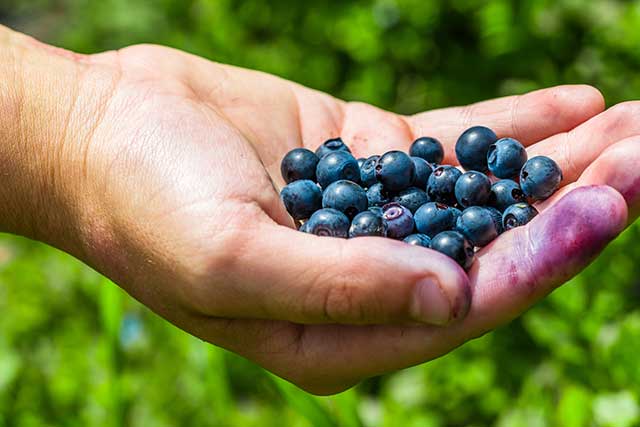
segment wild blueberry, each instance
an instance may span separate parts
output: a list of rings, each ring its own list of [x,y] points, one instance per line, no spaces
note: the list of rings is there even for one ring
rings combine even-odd
[[[340,137],[337,138],[329,139],[317,148],[315,153],[320,160],[323,157],[327,154],[336,151],[344,151],[350,153],[351,152],[347,145],[343,141]]]
[[[462,234],[456,231],[444,231],[433,237],[430,248],[448,256],[458,263],[463,269],[468,270],[471,266],[474,260],[475,255],[473,246],[471,244]]]
[[[383,217],[386,221],[388,226],[387,233],[387,237],[398,239],[402,239],[412,233],[414,229],[414,221],[413,216],[408,209],[397,203],[389,203],[383,207]]]
[[[415,177],[412,186],[425,190],[427,185],[428,179],[435,168],[428,162],[422,158],[413,156],[411,158],[414,164],[415,168]]]
[[[459,170],[452,166],[445,165],[437,167],[428,179],[427,190],[428,195],[432,201],[453,205],[456,201],[455,192],[455,186],[457,181],[462,174]]]
[[[354,157],[349,152],[343,151],[335,151],[329,153],[322,157],[318,163],[316,170],[316,174],[318,182],[323,189],[327,188],[331,183],[343,179],[349,180],[358,183],[360,182],[360,170]]]
[[[389,191],[394,192],[400,191],[408,187],[413,183],[415,176],[415,166],[412,160],[407,154],[400,151],[389,151],[380,157],[375,167],[376,175],[377,180]]]
[[[349,231],[349,237],[370,236],[380,236],[385,237],[387,234],[387,223],[382,216],[372,211],[368,210],[357,214],[352,221]]]
[[[523,145],[518,141],[512,138],[501,138],[489,147],[487,158],[488,167],[492,174],[499,178],[511,178],[516,177],[527,160],[527,153]]]
[[[460,176],[455,185],[455,195],[458,202],[463,208],[471,206],[476,206],[485,205],[489,198],[491,190],[491,181],[484,173],[475,171],[468,171]]]
[[[370,211],[380,216],[384,215],[383,214],[383,211],[381,206],[371,206],[367,209]]]
[[[428,248],[430,247],[431,239],[430,237],[424,234],[416,233],[417,234],[412,234],[404,238],[403,241],[406,243],[417,246],[422,246]]]
[[[309,218],[314,212],[322,207],[322,192],[316,183],[310,180],[297,180],[285,186],[281,191],[280,195],[286,209],[293,218],[297,220]]]
[[[329,185],[322,194],[322,208],[332,208],[341,211],[351,219],[361,212],[368,208],[368,202],[366,192],[357,184],[351,181],[345,180],[339,180]]]
[[[323,208],[314,213],[305,224],[307,224],[306,229],[308,233],[320,236],[325,236],[347,238],[350,224],[349,220],[345,214],[337,210],[329,208]]]
[[[495,208],[493,207],[488,206],[484,207],[489,211],[492,216],[492,218],[494,221],[498,234],[502,234],[504,230],[502,223],[502,212]]]
[[[309,233],[309,225],[308,221],[305,221],[297,230],[305,233]]]
[[[460,212],[459,210],[440,203],[430,202],[420,207],[416,212],[414,218],[417,230],[421,233],[432,237],[443,231],[450,230],[454,228]]]
[[[362,166],[366,160],[366,158],[364,158],[360,157],[362,158],[357,158],[358,167],[361,168],[362,168]]]
[[[458,139],[455,148],[456,155],[459,162],[462,167],[467,170],[474,170],[486,173],[488,172],[487,159],[487,153],[491,145],[497,141],[497,136],[491,129],[481,126],[476,126],[466,130]]]
[[[375,168],[378,160],[380,156],[375,155],[366,159],[360,167],[360,174],[362,186],[365,188],[367,188],[373,185],[377,182],[376,176],[376,172]]]
[[[415,214],[416,210],[421,206],[430,201],[430,200],[425,191],[415,187],[410,187],[404,190],[403,190],[396,195],[393,199],[393,201],[398,203],[410,210],[412,214]]]
[[[390,202],[390,196],[381,183],[377,183],[368,188],[366,192],[369,206],[378,206],[380,207]]]
[[[444,157],[444,150],[442,144],[437,139],[430,137],[422,137],[415,140],[410,147],[410,155],[421,158],[432,164],[440,164]]]
[[[309,180],[316,181],[316,169],[319,158],[311,151],[304,148],[295,148],[287,153],[282,160],[281,165],[281,174],[286,183],[290,183],[297,180]]]
[[[520,173],[520,185],[525,195],[535,200],[542,200],[547,198],[553,194],[559,186],[563,178],[562,172],[556,162],[550,158],[545,156],[537,156],[528,160],[523,167]]]
[[[463,211],[456,224],[456,230],[462,234],[475,246],[483,247],[487,245],[499,235],[499,229],[494,216],[490,210],[479,206],[471,206]]]
[[[502,211],[513,204],[526,201],[526,197],[519,186],[514,180],[504,179],[493,184],[491,188],[491,193],[489,197],[488,204]]]
[[[504,212],[502,218],[503,229],[506,231],[526,224],[534,218],[538,213],[536,208],[526,203],[522,202],[509,206]]]

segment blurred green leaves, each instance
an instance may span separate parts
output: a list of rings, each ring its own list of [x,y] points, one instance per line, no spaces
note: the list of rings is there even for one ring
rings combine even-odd
[[[7,235],[0,240],[0,426],[206,426],[483,427],[558,426],[627,427],[640,425],[640,262],[640,227],[638,223],[618,238],[592,266],[517,320],[433,362],[367,381],[353,390],[328,398],[312,397],[244,360],[189,336],[156,317],[95,272],[56,250]],[[145,42],[168,45],[219,61],[271,72],[347,99],[365,101],[404,113],[476,101],[562,83],[591,83],[601,88],[609,104],[640,97],[640,3],[620,0],[471,0],[332,0],[317,2],[242,0],[16,0],[0,3],[0,21],[55,44],[83,52],[93,52]]]

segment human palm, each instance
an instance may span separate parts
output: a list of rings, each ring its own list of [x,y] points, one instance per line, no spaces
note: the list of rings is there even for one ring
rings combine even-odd
[[[63,160],[86,223],[75,244],[44,237],[98,269],[151,309],[188,332],[240,354],[315,393],[332,393],[348,387],[366,377],[430,360],[511,319],[587,265],[637,214],[640,173],[631,166],[640,162],[640,124],[633,118],[640,108],[637,103],[622,104],[605,111],[600,93],[586,86],[564,86],[472,105],[403,117],[362,103],[348,103],[269,75],[209,62],[174,50],[152,46],[135,46],[124,50],[68,60],[83,77],[78,84],[80,108],[70,108],[69,121],[76,145]],[[528,146],[529,155],[545,154],[555,159],[564,171],[564,189],[538,207],[543,212],[528,225],[506,233],[480,251],[468,275],[448,258],[436,252],[387,239],[368,237],[349,240],[318,237],[297,232],[279,199],[279,160],[291,148],[303,146],[313,149],[327,138],[342,136],[357,157],[407,148],[415,137],[426,135],[440,139],[445,147],[445,163],[456,163],[452,147],[459,133],[473,125],[490,126],[500,136],[513,136]],[[96,82],[83,92],[85,80]]]

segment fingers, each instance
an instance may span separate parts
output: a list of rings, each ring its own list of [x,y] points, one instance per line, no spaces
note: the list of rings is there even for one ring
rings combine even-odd
[[[582,124],[569,132],[556,135],[534,145],[528,149],[529,157],[540,155],[545,155],[554,159],[562,169],[564,178],[563,183],[571,183],[578,179],[584,170],[609,146],[623,139],[640,134],[640,123],[637,119],[640,114],[640,102],[627,102],[615,106]]]
[[[337,392],[366,377],[416,364],[440,356],[461,344],[515,317],[557,286],[583,269],[625,226],[627,219],[626,204],[621,195],[610,187],[600,186],[589,186],[575,189],[527,225],[504,234],[484,251],[470,272],[473,297],[471,308],[465,320],[447,327],[423,326],[379,326],[311,325],[295,327],[287,323],[270,323],[254,326],[258,338],[242,350],[255,360],[312,392],[323,394]],[[223,338],[232,348],[237,349],[231,342],[229,333],[251,325],[239,321],[230,325]],[[268,338],[262,334],[266,329]]]
[[[457,164],[454,152],[454,145],[459,135],[466,129],[475,125],[483,125],[492,128],[499,137],[510,136],[520,140],[523,144],[528,145],[561,132],[570,130],[604,110],[604,99],[597,89],[584,85],[568,85],[539,90],[522,95],[506,97],[461,107],[448,108],[417,114],[407,119],[414,136],[432,136],[441,140],[445,146],[445,162]]]
[[[226,271],[224,280],[206,289],[198,299],[203,313],[218,317],[286,320],[304,324],[323,323],[374,324],[415,322],[431,324],[445,324],[466,315],[470,298],[467,277],[464,271],[450,259],[436,252],[389,239],[373,238],[340,239],[319,237],[298,232],[285,227],[270,225],[245,239],[241,249],[230,249],[230,253],[241,255],[221,261],[226,266],[212,265],[218,271]]]

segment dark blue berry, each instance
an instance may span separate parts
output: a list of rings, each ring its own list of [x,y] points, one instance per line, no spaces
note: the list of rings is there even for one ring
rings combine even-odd
[[[559,186],[563,178],[562,172],[556,162],[550,158],[545,156],[537,156],[528,160],[523,167],[520,173],[520,185],[524,194],[534,200],[544,200],[553,194]]]
[[[467,170],[474,170],[486,173],[488,172],[487,158],[487,154],[490,146],[497,141],[497,136],[491,129],[481,126],[476,126],[466,130],[458,139],[455,148],[456,155],[459,162],[462,167]]]
[[[352,221],[349,231],[349,237],[370,236],[380,236],[385,237],[387,234],[387,224],[382,215],[369,210],[357,214]]]
[[[361,182],[363,187],[367,188],[373,185],[377,182],[376,176],[376,172],[375,168],[378,160],[380,156],[375,155],[366,159],[360,167],[360,172]]]
[[[457,181],[462,174],[458,169],[452,166],[445,165],[437,167],[428,179],[427,189],[427,193],[431,200],[433,201],[452,205],[456,203],[455,190],[455,185]]]
[[[430,137],[422,137],[415,140],[410,147],[410,155],[421,158],[430,163],[440,164],[444,157],[444,150],[442,144],[437,139]]]
[[[468,270],[473,263],[475,256],[474,249],[470,242],[460,233],[456,231],[444,231],[433,237],[430,247],[432,249],[442,253],[448,256],[458,263],[463,269]]]
[[[367,209],[372,212],[373,212],[378,215],[381,216],[383,215],[383,211],[381,206],[371,206]]]
[[[485,209],[487,209],[490,213],[491,214],[495,224],[498,234],[502,234],[504,230],[502,223],[502,212],[495,208],[494,207],[486,206]]]
[[[286,183],[290,183],[297,180],[307,180],[316,181],[316,169],[319,159],[312,151],[304,148],[296,148],[287,153],[282,160],[281,165],[281,174]]]
[[[425,160],[419,157],[411,157],[415,167],[415,177],[412,186],[425,190],[427,185],[428,179],[432,173],[435,168],[431,164]]]
[[[413,216],[408,209],[397,203],[389,203],[383,207],[383,217],[386,221],[388,226],[387,231],[387,236],[396,239],[402,239],[412,233],[414,229],[414,221]]]
[[[430,201],[430,200],[425,191],[415,187],[410,187],[404,190],[403,190],[396,195],[393,199],[393,201],[398,203],[410,210],[412,214],[416,214],[415,213],[419,207]]]
[[[388,193],[381,183],[377,183],[368,188],[366,192],[369,206],[377,206],[381,207],[391,201],[390,197]]]
[[[463,211],[456,224],[456,230],[462,234],[475,246],[483,247],[487,245],[499,235],[501,227],[499,228],[493,213],[489,209],[478,206],[471,206]]]
[[[488,202],[491,190],[491,181],[484,173],[475,171],[470,171],[461,175],[455,185],[455,195],[458,202],[463,208],[471,206],[477,206],[484,205]]]
[[[347,238],[350,224],[349,220],[345,214],[337,210],[329,208],[324,208],[315,212],[306,223],[306,232],[320,236],[329,236],[334,237]]]
[[[349,153],[351,152],[347,145],[346,146],[340,137],[326,140],[322,145],[317,148],[315,153],[319,159],[332,152],[337,151],[344,151]]]
[[[298,180],[286,185],[282,190],[280,195],[286,209],[293,218],[297,220],[309,218],[314,212],[322,207],[322,193],[317,184],[310,180]]]
[[[417,246],[422,246],[428,248],[430,247],[431,239],[430,237],[424,234],[416,233],[417,234],[412,234],[404,238],[403,241],[406,243]]]
[[[420,207],[416,212],[414,218],[417,230],[421,233],[432,237],[443,231],[450,230],[455,227],[456,221],[460,214],[459,210],[443,204],[434,202],[430,202]]]
[[[345,180],[339,180],[329,185],[322,194],[322,208],[332,208],[341,211],[351,219],[361,212],[368,208],[368,202],[366,192],[357,184],[351,181]]]
[[[510,206],[517,203],[526,201],[526,197],[519,186],[514,180],[504,179],[493,184],[491,188],[491,192],[488,203],[489,205],[494,207],[501,211],[503,211]]]
[[[355,158],[349,152],[343,151],[336,151],[329,153],[322,157],[318,163],[316,170],[316,174],[318,182],[323,189],[328,187],[331,183],[339,180],[344,179],[359,183],[360,179],[360,171]]]
[[[487,158],[488,167],[492,174],[499,178],[511,178],[516,177],[527,160],[527,153],[523,145],[518,141],[512,138],[501,138],[489,147]]]
[[[415,176],[415,166],[412,160],[407,154],[400,151],[389,151],[380,157],[375,167],[377,181],[382,183],[386,190],[393,192],[397,192],[409,187],[413,183]]]
[[[362,166],[366,160],[366,158],[359,158],[357,159],[358,167],[361,168],[362,168]]]
[[[534,218],[538,213],[536,208],[526,203],[517,203],[507,208],[504,212],[502,218],[503,229],[506,231],[526,224]]]

